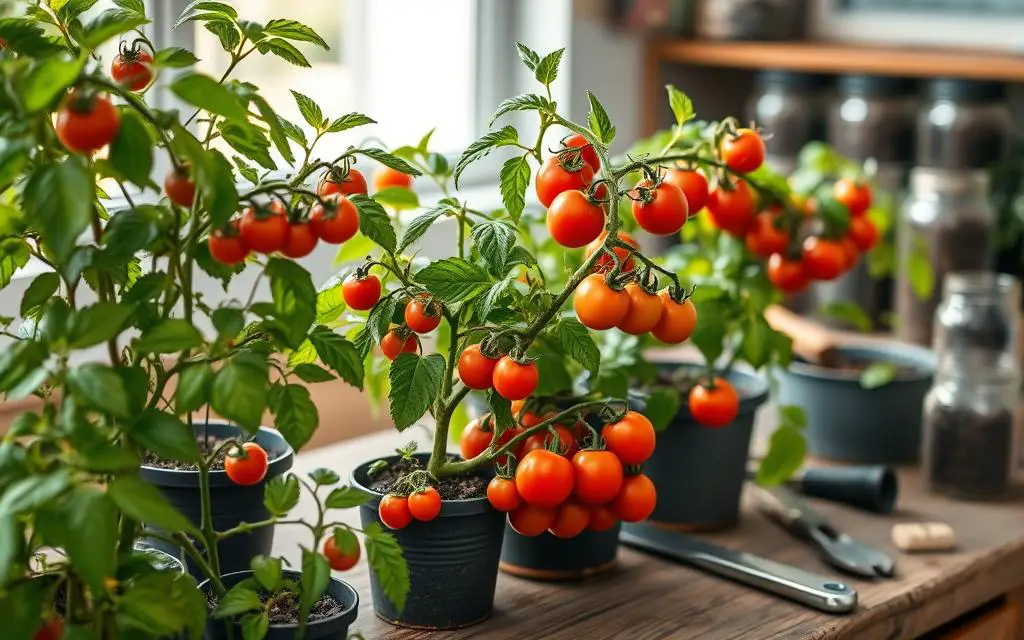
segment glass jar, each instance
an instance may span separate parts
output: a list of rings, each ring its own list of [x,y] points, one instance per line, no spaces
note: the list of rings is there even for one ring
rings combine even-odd
[[[915,130],[918,106],[913,79],[862,75],[849,75],[839,78],[836,95],[830,100],[826,110],[827,118],[827,140],[841,155],[857,160],[873,158],[881,165],[896,165],[905,170],[913,160]]]
[[[940,290],[934,283],[942,283],[946,273],[958,271],[983,271],[989,269],[994,259],[997,215],[989,199],[989,179],[986,171],[955,171],[918,167],[911,171],[911,192],[901,209],[897,236],[898,248],[898,266],[895,291],[895,330],[898,338],[924,346],[931,346],[935,311],[938,305]]]
[[[824,134],[823,91],[826,81],[823,76],[775,70],[765,70],[758,75],[758,88],[747,104],[748,119],[752,120],[761,128],[771,135],[765,140],[767,164],[786,176],[796,170],[798,153],[809,142],[822,139]]]
[[[957,272],[946,275],[943,288],[944,296],[935,318],[935,347],[938,357],[936,381],[925,400],[924,423],[924,452],[925,476],[930,487],[935,492],[967,499],[996,499],[1008,495],[1016,483],[1023,428],[1020,398],[1021,370],[1018,358],[1020,351],[1020,321],[1016,311],[1020,303],[1020,283],[1014,276],[985,272]]]
[[[1013,136],[1013,120],[1011,111],[1006,101],[1006,85],[1002,83],[952,79],[937,79],[928,84],[928,102],[923,106],[918,120],[916,164],[922,166],[951,169],[973,169],[990,167],[1007,158]]]

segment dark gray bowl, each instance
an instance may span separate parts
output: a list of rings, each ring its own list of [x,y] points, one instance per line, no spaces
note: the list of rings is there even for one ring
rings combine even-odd
[[[793,362],[788,371],[778,371],[778,400],[780,404],[794,404],[804,407],[808,422],[806,433],[811,455],[842,461],[866,464],[893,464],[915,462],[919,457],[923,402],[932,381],[936,366],[936,355],[928,349],[897,342],[886,342],[838,348],[840,356],[892,363],[909,367],[912,371],[898,373],[894,380],[880,387],[869,389],[861,388],[859,372],[826,368],[798,361]]]

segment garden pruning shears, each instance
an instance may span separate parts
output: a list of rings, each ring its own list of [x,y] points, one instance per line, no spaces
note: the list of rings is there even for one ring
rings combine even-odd
[[[826,561],[839,569],[855,575],[866,577],[890,577],[894,574],[895,564],[892,558],[883,550],[856,540],[850,536],[837,530],[822,516],[793,491],[784,485],[770,488],[757,487],[757,495],[760,510],[795,535],[805,540],[818,549]]]

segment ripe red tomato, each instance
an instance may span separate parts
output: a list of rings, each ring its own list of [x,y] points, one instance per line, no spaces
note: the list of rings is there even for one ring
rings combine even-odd
[[[624,465],[634,465],[643,463],[650,458],[654,451],[656,442],[656,434],[652,423],[643,415],[634,411],[629,411],[620,421],[607,425],[601,430],[607,449],[618,457]]]
[[[337,183],[330,172],[324,174],[319,183],[317,191],[320,196],[325,196],[337,193],[347,195],[360,194],[364,195],[368,194],[366,179],[360,171],[351,167],[347,173],[343,175],[341,181]]]
[[[573,464],[567,459],[550,451],[539,449],[526,454],[517,466],[515,476],[516,487],[523,500],[532,505],[543,507],[553,507],[563,502],[572,492],[574,480]]]
[[[752,253],[763,258],[767,258],[774,254],[785,252],[789,242],[789,236],[784,230],[774,225],[778,217],[769,212],[762,212],[757,214],[745,238],[746,248]]]
[[[738,414],[739,406],[739,397],[734,387],[727,381],[721,378],[715,378],[713,386],[701,384],[696,385],[692,388],[688,398],[688,404],[691,415],[701,426],[716,428],[724,427],[732,422]]]
[[[621,272],[626,273],[634,269],[634,261],[629,250],[622,247],[614,247],[614,252],[622,264]],[[586,246],[584,254],[584,260],[588,260],[593,254],[601,249],[607,237],[607,231],[602,231],[598,238]],[[609,271],[614,268],[614,260],[604,251],[596,262],[595,270],[600,272]],[[640,245],[628,232],[618,231],[618,238],[638,250]]]
[[[395,187],[411,189],[413,184],[413,176],[405,174],[389,167],[384,166],[373,174],[374,191],[380,191],[387,188]]]
[[[578,501],[569,499],[558,507],[553,521],[548,530],[555,537],[563,539],[571,539],[585,531],[590,521],[590,507]]]
[[[514,479],[496,476],[489,483],[487,489],[487,496],[490,503],[496,510],[504,512],[509,512],[519,508],[522,504],[522,500],[518,493]]]
[[[652,330],[658,325],[663,313],[663,306],[662,299],[657,295],[649,293],[642,288],[636,283],[628,283],[624,289],[630,300],[630,305],[625,318],[616,326],[623,332],[634,335],[642,335]]]
[[[810,279],[804,269],[802,262],[798,260],[788,260],[781,254],[776,254],[769,257],[767,272],[768,278],[775,287],[784,293],[795,294],[804,291],[810,283]]]
[[[726,165],[733,171],[739,173],[747,173],[755,170],[763,164],[766,152],[763,140],[756,131],[745,129],[738,129],[734,135],[726,135],[721,142],[721,156]]]
[[[380,344],[382,352],[386,358],[392,361],[402,353],[416,353],[418,350],[418,344],[415,335],[410,335],[403,339],[395,330],[391,330],[382,338]]]
[[[44,622],[35,632],[33,636],[33,640],[60,640],[63,635],[63,624],[61,618],[54,616]]]
[[[669,235],[677,233],[685,223],[689,215],[689,208],[685,197],[681,189],[674,184],[667,182],[661,182],[650,194],[652,198],[648,203],[637,199],[632,202],[632,213],[638,225],[647,232],[656,235]],[[648,180],[639,182],[638,187],[650,187],[652,183]]]
[[[340,244],[352,238],[359,229],[359,213],[355,205],[346,197],[340,195],[332,197],[336,202],[336,209],[332,211],[317,203],[310,210],[310,223],[317,236],[325,242],[332,244]]]
[[[250,250],[268,254],[281,250],[287,242],[289,226],[286,216],[273,206],[268,209],[260,209],[246,208],[242,216],[239,227],[241,237],[245,244]]]
[[[586,276],[574,293],[573,306],[580,322],[589,328],[597,330],[603,330],[610,329],[618,325],[625,319],[630,307],[630,296],[623,290],[613,290],[607,283],[603,275],[595,273]]]
[[[873,222],[866,217],[852,217],[848,231],[848,237],[860,252],[865,253],[871,251],[877,244],[879,240],[879,231]]]
[[[469,345],[463,352],[458,359],[458,373],[462,382],[471,389],[480,390],[489,389],[493,384],[493,374],[498,358],[490,358],[483,355],[479,344]]]
[[[585,193],[578,190],[567,190],[557,195],[547,211],[546,224],[552,238],[561,245],[570,248],[582,247],[597,239],[604,229],[605,219],[604,212],[600,206],[589,201]]]
[[[670,169],[666,173],[664,178],[665,182],[675,185],[681,190],[687,202],[690,216],[694,216],[706,205],[709,194],[709,188],[707,180],[701,172],[694,170]]]
[[[734,236],[741,237],[745,235],[755,216],[755,205],[753,195],[745,182],[739,180],[732,190],[726,190],[720,185],[710,192],[706,206],[712,222],[718,228]]]
[[[803,252],[802,259],[804,270],[810,278],[818,280],[833,280],[843,273],[846,267],[847,259],[846,253],[839,243],[819,237],[811,236],[806,239],[803,245]]]
[[[581,162],[581,168],[575,171],[570,171],[563,166],[559,157],[555,155],[548,158],[541,167],[536,177],[535,187],[538,198],[543,206],[550,207],[558,195],[566,191],[573,190],[586,191],[593,179],[593,170],[585,161]]]
[[[870,188],[867,184],[858,182],[850,179],[840,179],[833,185],[833,195],[835,199],[845,206],[853,217],[858,217],[863,215],[869,209],[872,198]]]
[[[440,304],[425,296],[417,296],[408,300],[404,313],[404,321],[412,331],[421,334],[429,333],[438,327],[442,318]]]
[[[333,534],[327,538],[324,544],[323,553],[333,570],[338,571],[344,571],[352,568],[358,561],[360,557],[360,548],[358,542],[352,551],[346,553],[339,549],[336,544]]]
[[[360,278],[355,274],[350,274],[342,283],[342,293],[344,301],[352,310],[365,311],[374,307],[380,298],[382,290],[381,282],[377,276],[371,275]]]
[[[423,490],[412,493],[408,498],[408,507],[411,514],[415,519],[426,522],[435,519],[440,513],[442,506],[442,502],[439,492],[433,487],[427,487]]]
[[[547,531],[554,521],[556,513],[556,509],[528,504],[524,504],[508,514],[508,522],[515,531],[521,535],[529,537],[536,537]]]
[[[467,460],[476,457],[486,449],[490,444],[493,438],[493,429],[491,424],[489,414],[485,416],[471,420],[462,431],[459,444],[462,457]]]
[[[848,236],[838,240],[839,244],[842,249],[844,257],[844,272],[853,268],[858,262],[860,257],[860,253],[854,241]]]
[[[592,505],[590,521],[588,525],[588,530],[597,532],[606,531],[614,527],[618,521],[618,517],[610,507],[606,505]]]
[[[246,442],[241,445],[241,453],[236,448],[231,451],[224,461],[224,469],[227,476],[234,483],[243,486],[249,486],[257,484],[263,480],[268,470],[269,464],[267,452],[258,444],[254,442]]]
[[[525,456],[530,452],[539,449],[557,450],[555,452],[568,459],[572,459],[578,449],[574,434],[567,427],[560,425],[556,425],[533,434],[526,438],[520,450],[520,457]],[[525,428],[530,426],[524,417],[523,423]],[[540,418],[533,424],[539,424]]]
[[[148,65],[152,63],[153,58],[147,51],[123,47],[120,53],[114,57],[111,67],[111,76],[115,82],[134,92],[140,91],[149,85],[152,79],[152,73]]]
[[[390,494],[383,497],[378,508],[378,515],[382,523],[390,529],[397,530],[404,528],[412,522],[413,516],[410,510],[407,497]]]
[[[581,148],[581,154],[584,161],[592,170],[595,173],[600,169],[600,159],[598,153],[591,143],[587,141],[585,137],[580,134],[574,134],[566,139],[564,143],[566,147],[570,147]]]
[[[572,459],[575,475],[573,492],[575,496],[584,502],[591,504],[603,504],[612,500],[619,492],[623,479],[623,465],[618,456],[612,451],[594,450],[580,450]]]
[[[226,230],[213,230],[208,237],[208,245],[211,256],[217,262],[227,265],[235,265],[244,261],[248,255],[249,251],[238,232],[238,222],[233,220]]]
[[[306,223],[297,223],[288,225],[288,231],[284,245],[281,249],[281,253],[290,258],[296,259],[309,255],[315,248],[318,241],[318,237],[310,224]]]
[[[185,167],[179,167],[170,169],[165,178],[164,188],[169,200],[173,203],[181,207],[190,208],[194,202],[195,198],[195,184],[190,178],[188,171]]]
[[[69,96],[58,113],[55,125],[56,134],[61,143],[71,152],[91,153],[109,144],[118,135],[120,124],[120,114],[106,95],[88,95],[79,91],[73,91]]]
[[[696,326],[697,320],[697,313],[694,305],[689,298],[680,303],[674,300],[667,289],[658,292],[663,308],[662,314],[656,326],[651,330],[651,334],[660,341],[669,344],[678,344],[683,342],[691,336]]]
[[[624,477],[622,486],[619,493],[615,498],[612,504],[612,508],[618,518],[625,522],[636,522],[647,519],[653,511],[656,504],[656,490],[654,484],[645,474]]]
[[[539,374],[536,364],[532,362],[523,364],[518,362],[506,355],[499,360],[495,367],[492,380],[494,388],[501,396],[509,400],[522,400],[532,394],[539,382]]]

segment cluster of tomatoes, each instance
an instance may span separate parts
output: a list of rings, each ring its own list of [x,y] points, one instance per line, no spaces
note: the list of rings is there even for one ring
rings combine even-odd
[[[631,282],[619,289],[600,272],[587,275],[574,293],[573,306],[579,321],[588,328],[598,330],[617,328],[624,332],[635,335],[649,333],[662,342],[670,344],[680,344],[692,335],[697,319],[696,310],[691,300],[680,291],[675,295],[668,289],[655,293],[639,282]]]
[[[523,536],[537,536],[546,531],[559,538],[572,538],[586,530],[601,531],[609,529],[618,521],[635,522],[646,519],[655,508],[656,492],[653,482],[639,471],[639,466],[652,455],[655,445],[655,430],[642,414],[630,411],[617,422],[604,426],[597,441],[604,443],[604,449],[585,446],[594,440],[587,425],[579,422],[571,428],[558,424],[537,432],[522,440],[512,454],[498,459],[499,469],[509,469],[516,460],[514,473],[499,474],[490,481],[487,490],[488,500],[495,509],[508,513],[509,524]],[[466,460],[475,457],[491,446],[500,447],[525,431],[552,417],[551,413],[541,416],[524,411],[518,426],[504,430],[496,440],[489,416],[475,420],[466,427],[460,439],[460,452]]]
[[[384,495],[378,507],[378,514],[382,523],[386,526],[395,530],[405,528],[415,519],[424,522],[428,522],[434,519],[440,514],[442,502],[439,492],[433,486],[427,486],[406,496],[394,494]]]

